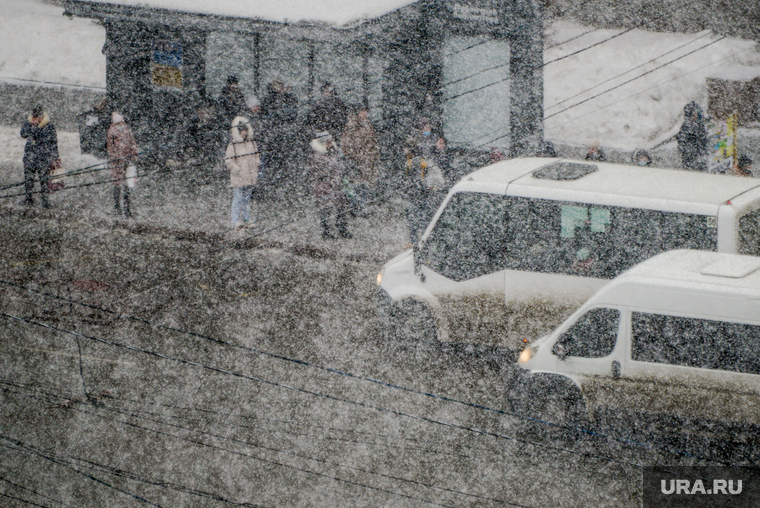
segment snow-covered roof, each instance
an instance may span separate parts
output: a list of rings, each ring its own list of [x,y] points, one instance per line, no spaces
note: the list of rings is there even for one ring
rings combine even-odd
[[[470,190],[481,189],[486,185],[497,189],[504,185],[510,195],[521,195],[559,200],[573,200],[582,198],[584,202],[625,206],[655,207],[659,209],[676,209],[685,213],[714,213],[720,205],[759,186],[760,182],[755,179],[678,170],[584,161],[563,161],[579,164],[596,166],[598,170],[575,180],[558,180],[534,178],[532,172],[539,167],[553,163],[559,159],[535,158],[521,158],[501,162],[470,174],[459,185]]]
[[[683,250],[675,250],[666,252],[653,257],[633,267],[620,276],[619,279],[640,279],[668,281],[674,281],[707,285],[723,285],[735,289],[739,288],[752,290],[757,298],[760,298],[760,257],[705,251]]]
[[[319,22],[342,26],[362,19],[374,19],[414,3],[417,0],[226,0],[222,1],[196,0],[90,0],[95,3],[173,10],[182,12],[242,18],[246,18],[278,22]]]

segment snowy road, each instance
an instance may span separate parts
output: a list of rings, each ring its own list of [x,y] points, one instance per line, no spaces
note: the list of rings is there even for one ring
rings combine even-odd
[[[22,221],[22,211],[5,208],[0,239],[5,245],[0,273],[3,308],[2,422],[0,436],[4,454],[0,478],[29,490],[7,487],[5,492],[43,505],[82,506],[309,506],[639,506],[640,463],[672,460],[614,442],[594,442],[577,435],[536,434],[499,410],[510,409],[503,391],[514,374],[511,353],[461,346],[418,347],[381,342],[373,304],[375,261],[354,256],[333,257],[318,249],[298,251],[242,241],[220,251],[220,237],[182,235],[170,229],[136,225],[110,228],[45,216]]]

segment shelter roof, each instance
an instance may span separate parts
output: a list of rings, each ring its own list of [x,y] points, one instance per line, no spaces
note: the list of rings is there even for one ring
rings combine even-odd
[[[340,27],[353,24],[364,20],[375,19],[416,2],[418,0],[225,0],[221,2],[211,2],[207,0],[87,0],[91,4],[102,4],[102,7],[129,7],[167,10],[185,13],[249,19],[272,22],[289,23],[322,23]]]

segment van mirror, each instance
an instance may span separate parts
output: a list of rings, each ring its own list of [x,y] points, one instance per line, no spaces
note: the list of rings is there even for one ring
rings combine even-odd
[[[564,345],[558,343],[553,347],[553,352],[559,359],[564,361],[566,359],[567,355]]]

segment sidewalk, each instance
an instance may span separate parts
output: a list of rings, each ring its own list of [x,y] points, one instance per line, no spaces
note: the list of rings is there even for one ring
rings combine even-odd
[[[107,169],[67,178],[65,189],[51,195],[51,210],[42,210],[38,204],[32,208],[21,205],[22,197],[0,198],[0,207],[6,208],[21,220],[45,217],[88,223],[97,230],[118,228],[141,232],[168,233],[185,238],[205,238],[220,244],[244,244],[250,247],[269,246],[319,257],[370,261],[379,265],[401,252],[408,239],[404,215],[404,202],[398,198],[387,199],[384,195],[368,208],[368,218],[348,218],[352,239],[322,240],[317,212],[310,194],[254,200],[251,206],[252,214],[251,225],[239,234],[232,234],[230,224],[231,191],[226,171],[196,166],[179,166],[141,175],[132,194],[133,219],[126,219],[115,214],[109,173]],[[0,143],[5,149],[0,160],[0,186],[22,181],[23,142],[14,128],[0,127]],[[59,147],[64,167],[69,171],[104,162],[91,156],[80,155],[77,133],[59,132]],[[0,193],[4,195],[22,193],[24,188],[20,186]]]

